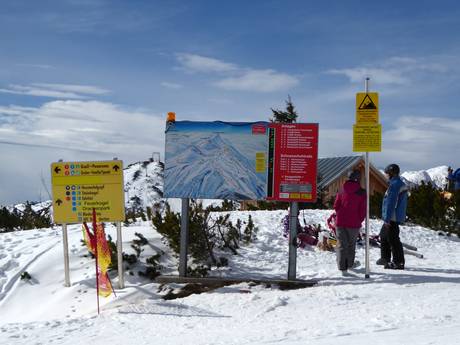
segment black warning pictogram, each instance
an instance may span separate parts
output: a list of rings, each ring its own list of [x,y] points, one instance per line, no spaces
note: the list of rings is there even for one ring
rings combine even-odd
[[[368,94],[366,94],[366,95],[358,108],[358,109],[363,110],[376,110],[377,108],[376,106]]]

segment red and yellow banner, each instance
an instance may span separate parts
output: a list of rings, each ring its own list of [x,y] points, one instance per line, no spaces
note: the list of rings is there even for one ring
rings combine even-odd
[[[91,233],[86,223],[84,223],[82,229],[84,241],[90,253],[97,255],[96,259],[97,265],[97,282],[99,295],[106,297],[110,296],[113,290],[110,279],[108,275],[108,269],[111,263],[111,251],[106,238],[104,227],[102,223],[96,223],[96,227],[94,230],[94,234]]]

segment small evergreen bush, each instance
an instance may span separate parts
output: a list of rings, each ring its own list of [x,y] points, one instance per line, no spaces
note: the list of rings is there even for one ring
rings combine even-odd
[[[203,208],[202,204],[192,201],[189,212],[189,253],[193,259],[192,266],[196,268],[187,268],[195,274],[202,276],[205,269],[208,270],[213,266],[223,266],[228,264],[228,259],[227,261],[217,257],[216,250],[228,250],[236,256],[241,240],[250,241],[254,239],[256,229],[250,217],[248,224],[243,231],[240,219],[235,226],[229,221],[230,214],[218,215],[211,215],[211,212],[216,209],[212,207]],[[180,215],[171,211],[169,204],[166,204],[164,215],[157,211],[152,218],[152,223],[157,230],[167,241],[172,250],[178,255],[180,252],[180,226],[181,222]]]

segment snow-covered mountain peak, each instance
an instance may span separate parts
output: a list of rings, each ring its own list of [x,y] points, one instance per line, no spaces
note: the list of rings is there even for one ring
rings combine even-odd
[[[163,195],[164,164],[162,162],[158,162],[151,160],[134,163],[127,166],[124,170],[124,172],[125,205],[127,209],[144,209],[147,207],[151,207],[155,204],[161,202]]]
[[[447,182],[448,168],[447,166],[439,166],[427,170],[413,171],[407,171],[402,173],[401,176],[404,182],[410,186],[411,188],[419,185],[423,182],[432,184],[438,188],[444,189]]]

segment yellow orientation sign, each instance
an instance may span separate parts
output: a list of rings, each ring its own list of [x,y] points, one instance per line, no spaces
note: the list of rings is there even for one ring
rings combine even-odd
[[[378,97],[378,93],[356,93],[356,124],[367,123],[372,123],[376,124],[379,123],[379,112]]]
[[[353,127],[353,152],[381,152],[381,137],[382,129],[381,124],[354,124]]]
[[[60,162],[51,164],[51,168],[54,221],[59,224],[68,223],[75,223],[90,222],[92,218],[93,207],[96,211],[97,221],[106,222],[125,221],[124,198],[123,167],[122,161],[118,160],[112,161],[74,162]]]

